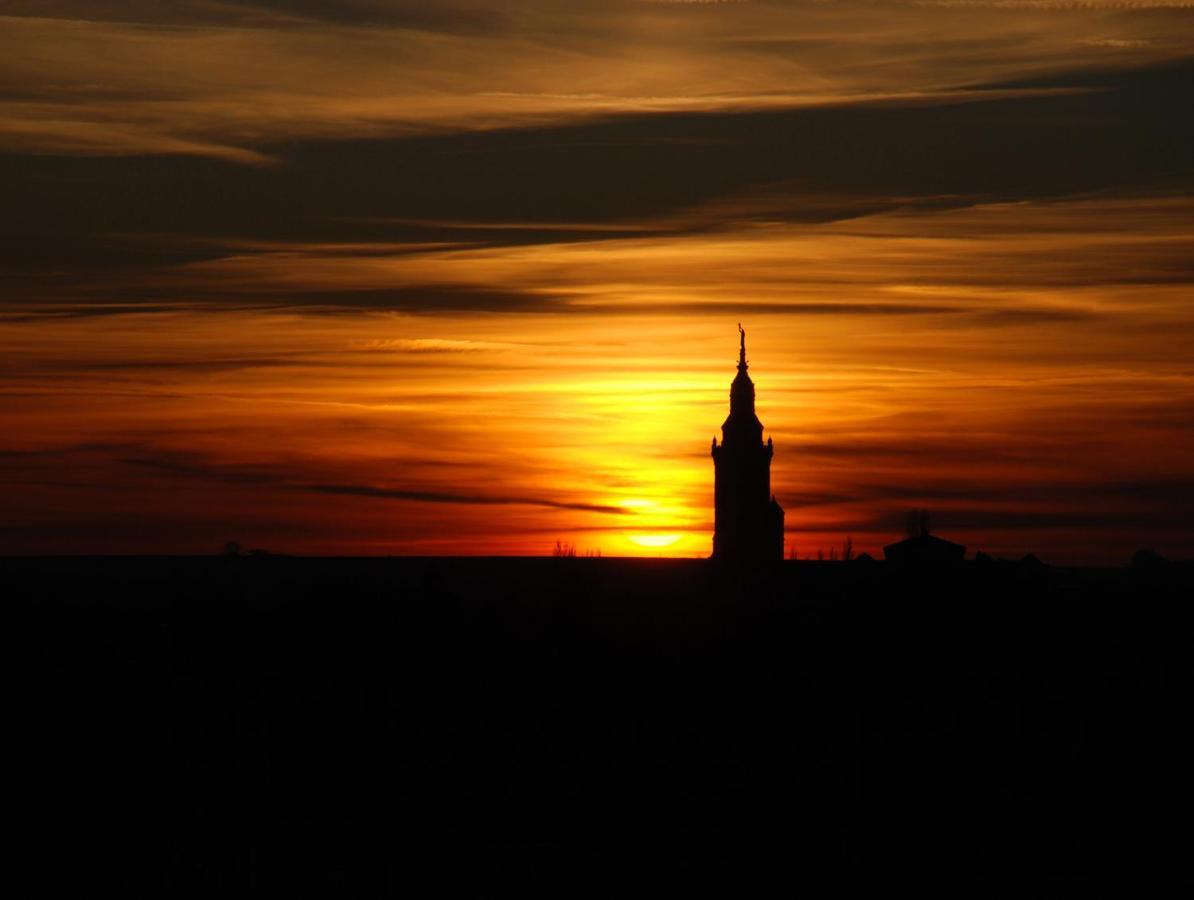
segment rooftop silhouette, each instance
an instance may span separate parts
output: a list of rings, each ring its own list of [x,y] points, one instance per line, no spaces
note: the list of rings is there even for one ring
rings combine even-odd
[[[920,510],[918,514],[909,515],[909,536],[903,540],[884,546],[884,558],[890,562],[909,564],[942,564],[958,562],[964,559],[966,546],[939,537],[931,533],[930,518],[927,510]]]

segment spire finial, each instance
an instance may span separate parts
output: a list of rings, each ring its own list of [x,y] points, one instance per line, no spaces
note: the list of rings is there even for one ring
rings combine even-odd
[[[738,328],[740,335],[740,355],[738,365],[739,369],[743,370],[747,368],[745,349],[745,332],[740,322]]]

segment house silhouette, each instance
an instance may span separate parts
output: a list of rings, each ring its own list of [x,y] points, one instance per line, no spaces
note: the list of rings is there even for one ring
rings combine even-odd
[[[960,561],[964,558],[966,547],[930,534],[922,534],[883,547],[885,560],[893,562],[928,563],[944,563]]]

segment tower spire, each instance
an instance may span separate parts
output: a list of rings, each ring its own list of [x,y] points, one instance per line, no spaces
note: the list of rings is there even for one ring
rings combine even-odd
[[[754,413],[755,401],[755,390],[754,385],[747,371],[748,367],[745,346],[745,331],[740,322],[738,328],[740,335],[740,350],[736,376],[731,383],[730,400],[730,415],[723,427],[723,431],[729,425],[732,431],[738,430],[738,426],[749,425],[752,430],[757,430],[761,437],[762,426],[758,421]]]

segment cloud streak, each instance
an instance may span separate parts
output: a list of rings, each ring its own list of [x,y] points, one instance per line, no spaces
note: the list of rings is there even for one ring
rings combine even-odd
[[[610,505],[565,502],[529,497],[498,496],[482,494],[467,494],[387,488],[381,488],[369,485],[335,484],[300,485],[300,489],[320,493],[437,503],[492,506],[524,505],[587,512],[613,514],[626,514],[626,509]]]
[[[614,0],[580,5],[534,0],[511,11],[508,4],[479,0],[466,6],[363,2],[328,4],[176,3],[166,9],[128,0],[103,5],[64,1],[29,5],[30,15],[7,17],[0,33],[0,141],[23,151],[90,154],[189,154],[263,166],[278,158],[268,147],[294,138],[380,137],[448,129],[480,129],[654,112],[758,109],[859,101],[868,98],[924,98],[1042,73],[1165,60],[1191,53],[1187,10],[1158,6],[1145,13],[1110,6],[958,5],[946,10],[907,4],[647,4]]]
[[[123,464],[189,478],[212,480],[235,485],[271,487],[324,494],[441,504],[454,504],[474,506],[525,506],[608,514],[625,514],[628,510],[614,505],[554,500],[531,496],[515,496],[478,492],[471,493],[429,490],[409,487],[384,487],[368,484],[334,483],[310,483],[292,480],[279,472],[268,469],[252,470],[218,466],[185,458],[160,456],[118,457],[115,461]]]

